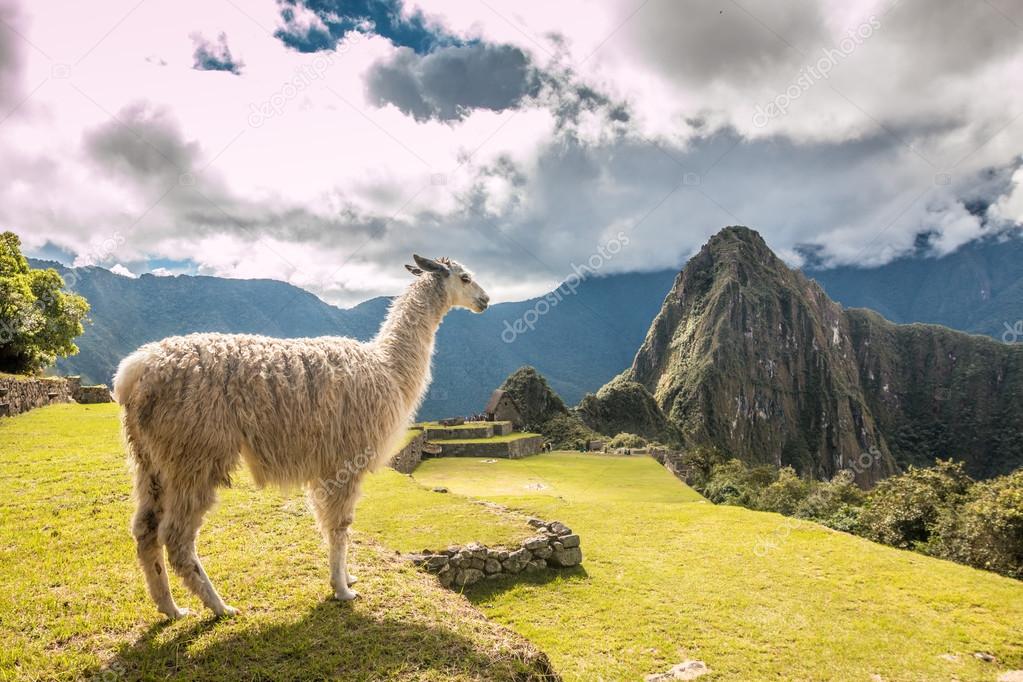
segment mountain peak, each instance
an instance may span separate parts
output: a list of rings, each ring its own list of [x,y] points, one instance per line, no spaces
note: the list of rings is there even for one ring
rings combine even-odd
[[[717,260],[752,260],[763,263],[775,264],[781,262],[767,244],[759,232],[745,226],[736,225],[725,227],[710,238],[701,251],[713,257]]]
[[[859,482],[868,486],[906,463],[922,464],[954,452],[975,476],[1004,472],[1023,459],[1023,444],[1006,447],[1023,426],[1023,407],[994,398],[1023,390],[1023,352],[1006,345],[937,327],[897,326],[878,316],[841,308],[819,286],[778,259],[755,230],[732,225],[716,233],[680,273],[622,382],[636,382],[652,395],[662,413],[687,445],[710,445],[748,462],[792,466],[805,475],[826,479],[844,467],[854,471]]]

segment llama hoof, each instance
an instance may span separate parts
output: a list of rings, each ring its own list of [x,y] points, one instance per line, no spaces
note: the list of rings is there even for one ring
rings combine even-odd
[[[163,611],[164,615],[170,620],[177,620],[181,618],[185,617],[191,614],[190,610],[186,608],[176,608],[171,611]]]
[[[348,574],[347,579],[347,584],[349,587],[353,585],[359,581],[358,577],[354,575],[350,574]]]
[[[358,593],[346,587],[345,589],[337,591],[335,594],[335,599],[339,601],[345,602],[353,600],[358,596]]]
[[[236,616],[238,613],[238,609],[230,606],[225,605],[222,610],[216,613],[217,618],[230,618]]]

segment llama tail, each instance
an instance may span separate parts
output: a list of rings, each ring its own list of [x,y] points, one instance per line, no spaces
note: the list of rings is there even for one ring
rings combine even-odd
[[[149,354],[141,349],[126,357],[120,362],[113,381],[113,396],[116,402],[125,406],[135,386],[148,364]]]

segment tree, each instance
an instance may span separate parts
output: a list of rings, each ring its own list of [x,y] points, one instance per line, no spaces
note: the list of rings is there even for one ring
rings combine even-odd
[[[65,282],[54,269],[31,269],[21,251],[21,241],[13,232],[5,232],[0,235],[0,371],[16,373],[35,373],[55,361],[57,357],[66,357],[79,351],[73,340],[84,331],[83,324],[89,309],[88,302],[81,296],[63,291]]]
[[[962,463],[938,460],[935,467],[922,469],[911,466],[906,473],[883,480],[869,495],[860,516],[861,533],[871,540],[901,548],[922,548],[929,540],[942,513],[953,512],[963,501],[973,482],[965,472]]]
[[[769,484],[760,491],[756,499],[756,508],[765,511],[772,511],[788,516],[794,515],[798,507],[807,497],[810,491],[810,484],[799,477],[792,467],[784,467],[778,471],[778,478]]]
[[[1011,474],[975,484],[969,492],[966,501],[959,510],[946,510],[941,517],[934,532],[935,537],[928,549],[935,555],[1023,580],[1023,468]]]

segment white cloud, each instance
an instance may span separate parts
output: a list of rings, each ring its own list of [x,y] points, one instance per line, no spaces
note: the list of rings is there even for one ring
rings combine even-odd
[[[462,120],[419,120],[367,96],[366,75],[399,52],[386,38],[351,32],[333,53],[301,54],[271,35],[280,24],[278,3],[145,3],[113,1],[95,4],[6,3],[3,12],[37,48],[0,29],[0,118],[27,92],[33,94],[0,125],[0,228],[18,231],[30,251],[51,244],[74,253],[78,264],[128,263],[140,271],[150,259],[184,260],[209,275],[282,278],[342,304],[397,291],[406,281],[401,265],[412,251],[452,255],[476,270],[498,300],[541,293],[623,226],[635,235],[627,249],[607,265],[609,271],[674,267],[724,224],[744,223],[761,230],[773,247],[795,259],[798,244],[819,243],[834,262],[879,263],[913,247],[917,233],[932,231],[935,251],[948,251],[994,227],[1023,218],[1023,177],[1013,165],[1023,144],[1023,88],[1015,87],[1023,62],[1018,30],[984,3],[902,3],[818,1],[798,8],[782,0],[747,5],[753,17],[737,4],[608,3],[495,0],[483,7],[450,0],[433,0],[421,9],[455,35],[519,47],[549,79],[541,97],[526,97],[520,109],[466,111]],[[773,102],[872,15],[871,32],[787,103],[786,112],[757,126],[756,106]],[[241,74],[193,70],[193,34],[225,37],[245,65]],[[297,27],[321,32],[321,18],[299,7]],[[981,182],[994,169],[999,182]],[[457,92],[457,102],[478,101]]]
[[[126,267],[120,263],[118,263],[109,268],[109,269],[113,274],[125,277],[132,278],[137,278],[137,275],[132,272]]]

